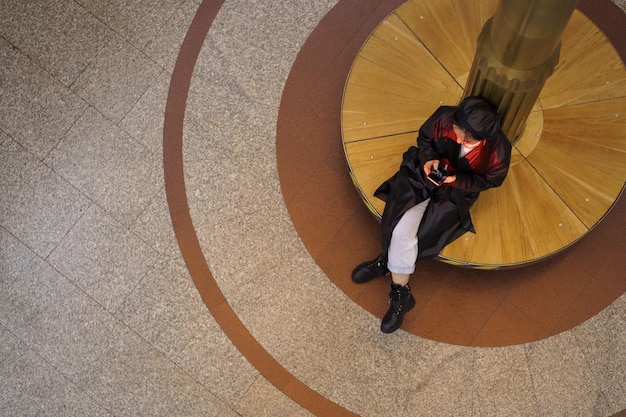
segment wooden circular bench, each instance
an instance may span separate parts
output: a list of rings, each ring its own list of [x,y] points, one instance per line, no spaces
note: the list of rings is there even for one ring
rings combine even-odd
[[[511,169],[505,182],[501,187],[483,192],[471,211],[477,234],[467,233],[440,252],[440,259],[450,263],[479,268],[504,268],[534,263],[560,252],[580,239],[602,220],[622,193],[626,176],[626,70],[622,61],[604,34],[582,13],[575,11],[563,35],[560,61],[554,73],[548,80],[529,118],[523,135],[514,145]],[[372,196],[375,189],[398,169],[403,152],[415,143],[419,127],[441,104],[454,105],[460,101],[475,51],[477,37],[484,23],[495,11],[497,0],[470,2],[459,0],[409,0],[387,17],[374,31],[360,50],[348,76],[343,98],[341,120],[343,144],[351,176],[365,203],[375,216],[381,216],[385,203]]]

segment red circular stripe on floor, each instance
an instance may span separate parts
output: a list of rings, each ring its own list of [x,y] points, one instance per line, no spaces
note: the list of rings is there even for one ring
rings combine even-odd
[[[293,222],[310,253],[331,280],[365,309],[380,319],[387,309],[388,278],[381,278],[370,283],[358,285],[351,282],[350,273],[354,266],[379,254],[378,224],[360,199],[348,173],[340,132],[340,116],[343,88],[351,65],[360,47],[379,23],[403,1],[395,1],[365,5],[342,2],[330,12],[311,35],[298,56],[285,87],[278,121],[277,138],[278,167],[282,189]],[[561,254],[541,263],[513,270],[493,271],[468,270],[432,260],[420,262],[410,282],[418,304],[405,318],[403,329],[416,335],[442,342],[472,346],[499,346],[529,342],[557,334],[585,321],[605,308],[626,290],[624,255],[624,223],[626,203],[622,197],[606,218],[581,241]],[[622,58],[626,57],[626,15],[611,1],[580,1],[579,7],[611,40]]]
[[[284,194],[294,221],[310,252],[335,283],[368,310],[379,311],[380,295],[387,290],[381,281],[365,287],[354,286],[349,281],[349,271],[354,263],[376,252],[377,224],[361,203],[347,175],[339,133],[339,115],[342,87],[349,67],[360,45],[378,22],[402,2],[379,1],[354,3],[342,0],[323,20],[305,45],[286,86],[280,113],[277,140],[279,167]],[[213,278],[201,250],[189,213],[184,180],[182,154],[182,132],[187,95],[196,59],[215,16],[221,7],[224,0],[206,1],[201,4],[185,38],[172,76],[166,109],[163,156],[167,198],[173,225],[182,255],[204,301],[226,334],[254,367],[279,390],[316,415],[348,416],[354,414],[316,393],[292,376],[259,345],[231,309]],[[613,240],[614,245],[623,248],[623,223],[625,204],[621,200],[608,218],[587,241],[571,251],[571,255],[582,255],[583,259],[579,264],[569,263],[571,271],[582,263],[595,278],[588,286],[597,287],[594,301],[590,303],[600,310],[625,290],[602,288],[601,275],[612,275],[625,257],[622,248],[605,257],[599,256],[594,244],[601,240]],[[527,269],[527,276],[507,272],[504,276],[465,271],[455,279],[445,275],[464,271],[435,262],[428,262],[421,270],[446,279],[450,288],[466,295],[474,290],[468,283],[477,277],[483,290],[485,281],[491,281],[490,291],[497,294],[503,280],[517,281],[520,285],[533,280],[533,274],[566,273],[559,265],[568,263],[568,253],[542,267]],[[612,40],[623,35],[623,14],[608,1],[593,6],[599,17],[592,18]],[[430,288],[425,283],[417,286],[424,300],[446,290]],[[317,189],[310,196],[324,195],[323,201],[302,197]],[[622,44],[614,43],[624,59],[623,36]],[[588,314],[570,311],[569,317],[584,316]],[[582,1],[580,7],[590,7],[591,1]],[[583,289],[579,296],[595,295]]]
[[[217,13],[223,4],[223,0],[213,1],[206,0],[200,5],[183,43],[172,75],[167,102],[164,124],[163,156],[166,194],[172,222],[182,255],[189,271],[205,303],[214,317],[225,333],[247,360],[272,384],[293,400],[316,415],[333,416],[354,416],[356,415],[315,392],[293,376],[278,363],[254,338],[239,319],[226,300],[214,279],[204,257],[193,226],[186,195],[183,167],[182,150],[183,124],[189,87],[198,55],[210,27]]]

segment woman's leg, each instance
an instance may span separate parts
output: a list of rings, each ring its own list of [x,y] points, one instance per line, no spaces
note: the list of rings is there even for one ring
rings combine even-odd
[[[408,284],[410,279],[410,274],[399,274],[391,272],[392,281],[393,283],[402,286],[404,286]]]
[[[430,199],[428,199],[409,209],[402,217],[394,229],[392,235],[388,251],[387,267],[392,274],[392,281],[397,284],[404,285],[408,283],[410,275],[414,272],[418,253],[418,245],[417,232]]]
[[[418,245],[417,232],[429,201],[427,200],[410,209],[404,214],[393,231],[388,253],[388,268],[391,272],[392,278],[391,290],[389,294],[389,308],[381,323],[381,330],[385,333],[392,333],[401,326],[404,315],[414,307],[415,301],[408,284],[410,276],[414,271],[418,253]]]

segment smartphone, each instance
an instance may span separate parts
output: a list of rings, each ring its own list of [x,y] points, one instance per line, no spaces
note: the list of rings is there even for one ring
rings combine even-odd
[[[439,168],[436,170],[432,170],[428,177],[432,180],[438,185],[442,185],[445,179],[449,176],[449,172],[443,169]]]

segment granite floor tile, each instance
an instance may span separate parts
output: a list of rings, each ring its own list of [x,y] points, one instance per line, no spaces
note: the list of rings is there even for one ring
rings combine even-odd
[[[163,121],[165,113],[165,107],[171,74],[162,71],[161,73],[147,90],[124,117],[118,126],[152,152],[161,155],[163,146]]]
[[[0,324],[0,365],[14,356],[15,356],[15,350],[19,348],[20,346],[17,339],[4,327]]]
[[[288,75],[289,69],[288,63],[294,59],[290,56],[281,56],[277,54],[267,54],[266,50],[253,46],[249,46],[231,39],[225,41],[219,40],[218,47],[222,52],[229,77],[243,94],[252,100],[268,105],[275,105],[280,102],[282,87]],[[294,56],[298,51],[292,51]]]
[[[247,124],[248,120],[247,112],[249,108],[247,104],[241,107],[247,108],[239,113],[234,111],[236,98],[220,96],[216,103],[207,103],[204,99],[204,94],[193,91],[190,91],[187,101],[187,110],[184,116],[184,129],[182,142],[183,150],[183,160],[185,164],[185,170],[189,171],[189,162],[197,161],[217,167],[223,161],[234,164],[235,159],[231,152],[238,138],[229,132],[230,124]],[[250,146],[259,147],[259,140],[251,141]],[[259,126],[265,138],[268,128]]]
[[[246,94],[235,79],[230,76],[230,57],[221,49],[212,33],[209,32],[200,51],[193,70],[193,76],[190,85],[189,93],[195,93],[207,97],[212,97],[211,102],[203,105],[213,104],[219,106],[222,99],[226,97],[235,96],[239,97]],[[194,63],[188,62],[184,64],[191,65]]]
[[[273,206],[270,196],[259,194],[258,187],[243,182],[239,179],[244,175],[250,175],[241,172],[239,168],[227,169],[222,169],[206,165],[193,168],[196,172],[187,175],[189,186],[188,190],[190,210],[193,221],[196,226],[197,234],[204,246],[228,234],[230,228],[234,228],[241,222],[240,218],[250,217],[252,213],[263,211],[269,215],[269,208]],[[224,200],[219,200],[214,197],[221,193],[230,193],[229,197]],[[227,173],[227,178],[221,181],[216,177],[222,173]],[[217,154],[221,153],[209,149],[206,153]],[[237,206],[236,201],[244,202],[244,206]],[[213,177],[210,173],[216,173]]]
[[[612,414],[622,410],[626,410],[626,364],[626,345],[623,341],[623,336],[626,332],[626,297],[622,296],[599,314],[577,327],[571,331],[584,355],[586,362],[591,370],[590,376],[605,398]]]
[[[575,337],[570,334],[564,334],[536,342],[525,347],[540,415],[566,415],[603,416],[611,414],[600,385],[600,381],[591,369],[583,351],[580,347]]]
[[[156,37],[159,32],[185,0],[161,0],[157,3],[149,1],[133,0],[135,1],[115,0],[104,2],[96,0],[76,0],[76,2],[88,10],[100,20],[110,27],[123,38],[138,49],[142,49],[152,40]]]
[[[51,168],[126,226],[131,226],[163,186],[162,164],[158,155],[154,154],[113,124],[92,108],[89,108],[52,152],[45,161]]]
[[[416,359],[421,363],[414,377],[409,382],[409,398],[400,415],[407,417],[416,416],[472,416],[472,400],[475,394],[475,381],[478,377],[475,371],[475,352],[471,350],[464,351],[454,347],[439,348],[429,344],[423,345],[430,347],[430,351],[422,352],[418,350],[412,353],[424,358]],[[454,398],[446,394],[455,392]],[[386,413],[386,415],[392,415],[393,411]]]
[[[30,415],[45,416],[89,416],[100,417],[113,416],[110,412],[100,405],[87,393],[76,386],[50,364],[30,350],[25,344],[18,340],[5,329],[0,326],[0,344],[2,348],[2,357],[0,357],[0,372],[2,379],[0,394],[0,410],[3,416],[26,416]]]
[[[259,377],[259,373],[241,354],[226,336],[213,317],[206,312],[202,315],[203,321],[181,352],[171,357],[178,365],[210,391],[228,404],[234,407],[247,395],[250,388]]]
[[[243,417],[312,417],[313,415],[305,409],[295,403],[279,391],[264,378],[260,376],[250,388],[246,395],[236,406],[236,411]]]
[[[152,416],[163,415],[235,416],[226,405],[173,363],[68,280],[37,258],[31,265],[30,271],[24,274],[19,284],[0,296],[1,324],[30,347],[73,383],[114,415]]]
[[[255,164],[262,161],[273,164],[269,168],[271,173],[276,171],[275,154],[275,120],[277,116],[277,111],[275,107],[254,101],[239,92],[224,95],[218,94],[213,97],[213,101],[207,103],[206,98],[209,93],[210,85],[204,85],[204,91],[190,91],[185,118],[184,134],[183,141],[185,161],[191,161],[200,159],[205,160],[209,159],[205,154],[207,146],[223,150],[226,154],[213,162],[217,165],[224,162],[225,157],[234,163],[244,163],[252,157]],[[247,166],[241,166],[241,171],[245,170]]]
[[[43,159],[84,111],[88,107],[86,103],[46,72],[17,48],[0,37],[0,95],[0,128],[37,157]]]
[[[174,379],[173,378],[163,383],[164,394],[161,398],[164,403],[170,405],[162,415],[179,416],[220,417],[242,417],[224,402],[218,399],[202,385],[185,376],[184,378]],[[170,384],[180,388],[172,391],[168,386]],[[179,371],[176,369],[172,369],[173,373]],[[151,410],[144,414],[150,415]]]
[[[163,255],[168,255],[171,249],[177,247],[177,242],[171,222],[171,218],[164,189],[161,189],[150,202],[131,227],[130,230],[151,247]]]
[[[403,332],[395,332],[390,339],[375,329],[377,333],[376,337],[370,336],[372,344],[376,346],[376,356],[369,359],[361,372],[375,376],[375,381],[365,381],[366,393],[362,406],[354,404],[350,408],[365,416],[389,416],[393,415],[410,416],[451,415],[453,408],[457,409],[457,415],[469,415],[472,386],[470,376],[472,372],[473,352],[451,345],[439,345],[423,339],[414,339]],[[351,395],[352,401],[357,401],[362,390],[356,385]],[[445,392],[455,392],[454,398],[446,396]]]
[[[253,212],[259,208],[277,205],[280,201],[280,192],[273,144],[272,127],[264,123],[274,114],[267,106],[253,103],[234,97],[223,101],[208,112],[196,107],[190,109],[201,111],[198,115],[189,120],[189,128],[185,133],[184,141],[185,175],[189,178],[188,193],[189,204],[195,220],[196,213],[210,213],[215,222]],[[241,128],[238,124],[247,124],[260,125],[257,130],[252,126]],[[237,108],[247,108],[238,112]]]
[[[85,214],[49,257],[49,263],[93,298],[111,311],[115,311],[138,285],[151,271],[153,266],[159,257],[158,253],[117,221],[104,213],[100,208],[94,205]]]
[[[9,233],[2,227],[0,227],[0,283],[7,285],[18,277],[20,272],[27,266],[35,255],[31,250]]]
[[[475,349],[475,361],[472,374],[473,395],[469,401],[472,405],[472,415],[477,416],[525,416],[525,417],[550,415],[552,414],[542,412],[536,401],[536,386],[534,386],[531,373],[523,346],[515,346],[506,349],[498,348]]]
[[[274,106],[254,101],[239,92],[227,95],[218,95],[214,97],[215,101],[209,104],[205,100],[206,92],[191,91],[185,116],[184,149],[184,157],[185,161],[202,158],[205,147],[214,147],[227,153],[223,158],[213,161],[216,167],[228,162],[238,164],[240,171],[244,174],[260,168],[262,172],[253,174],[275,175],[276,171],[275,152],[275,121],[277,114],[277,110]],[[273,179],[268,185],[274,185],[277,177]],[[224,157],[230,158],[225,161]]]
[[[268,352],[298,379],[323,396],[362,415],[385,415],[383,411],[398,403],[404,404],[410,391],[404,384],[400,389],[393,383],[416,374],[411,355],[393,355],[393,340],[404,339],[400,334],[389,343],[383,342],[378,326],[360,313],[358,308],[344,295],[338,292],[322,273],[307,265],[311,260],[301,259],[296,261],[295,255],[289,265],[282,265],[258,277],[250,276],[250,282],[243,285],[240,292],[228,299],[244,324]],[[255,286],[265,288],[262,292],[254,291]],[[271,284],[278,282],[279,286]]]
[[[186,177],[190,210],[193,219],[200,227],[198,231],[203,236],[207,234],[201,226],[207,223],[213,226],[224,223],[215,237],[227,232],[225,228],[229,223],[234,229],[239,218],[252,216],[258,212],[265,212],[269,209],[278,210],[274,213],[282,213],[284,208],[280,206],[280,192],[279,187],[276,183],[276,171],[272,164],[272,156],[264,152],[256,155],[249,155],[237,160],[222,149],[212,147],[205,150],[204,155],[207,160],[194,161],[185,165]]]
[[[66,86],[70,86],[98,52],[104,47],[113,34],[99,19],[71,0],[39,0],[31,1],[5,0],[0,5],[0,16],[2,16],[2,25],[0,31],[8,40],[54,77]]]
[[[275,357],[280,358],[296,356],[306,344],[305,339],[291,340],[290,335],[301,334],[304,327],[318,330],[333,325],[329,322],[315,319],[321,316],[327,316],[331,304],[336,306],[334,317],[340,316],[341,312],[345,312],[346,323],[336,323],[342,328],[355,317],[352,303],[346,303],[347,297],[338,294],[332,297],[336,304],[323,297],[332,291],[332,286],[315,265],[305,258],[292,251],[292,264],[281,262],[268,270],[261,270],[255,274],[248,274],[246,281],[241,281],[240,285],[229,292],[229,302],[243,323],[258,339],[263,341],[264,347]],[[307,301],[303,294],[324,293],[314,302]],[[334,331],[341,331],[338,326]],[[312,349],[308,354],[313,354]]]
[[[0,225],[16,237],[41,257],[46,258],[91,204],[85,196],[5,134],[0,132],[0,188]]]
[[[118,37],[113,37],[109,42],[97,55],[80,75],[71,87],[74,92],[97,109],[106,117],[117,125],[141,97],[154,81],[162,70],[157,64],[140,51]]]
[[[181,45],[192,20],[198,9],[198,5],[196,1],[192,0],[183,0],[168,21],[163,23],[155,37],[150,40],[144,49],[145,53],[162,67],[169,70],[174,67]]]
[[[315,25],[311,21],[307,28],[307,12],[301,7],[289,10],[288,4],[273,5],[268,9],[268,5],[262,2],[257,4],[253,8],[241,7],[235,2],[226,2],[220,11],[220,19],[211,29],[209,42],[205,44],[199,62],[219,63],[219,67],[215,68],[220,71],[218,78],[228,79],[231,85],[251,99],[270,105],[276,105],[280,100],[280,95],[291,65],[297,54],[299,46],[306,38]],[[277,21],[272,27],[257,24],[257,17],[251,15],[267,13],[278,6],[283,10],[282,21]],[[208,72],[200,78],[207,85],[216,81]]]
[[[218,38],[234,45],[238,43],[244,43],[240,50],[260,48],[270,56],[274,53],[281,51],[285,51],[296,54],[310,33],[330,8],[335,5],[336,0],[314,0],[304,4],[293,1],[286,1],[279,4],[268,2],[257,2],[254,7],[243,7],[240,1],[225,2],[220,11],[220,17],[211,28]],[[273,25],[259,25],[258,22],[272,19]],[[289,65],[291,60],[284,63]]]
[[[421,372],[415,356],[410,351],[410,343],[399,343],[398,350],[394,351],[389,347],[392,343],[377,342],[380,332],[377,323],[373,325],[355,327],[355,331],[338,333],[342,338],[305,336],[309,346],[290,347],[291,354],[296,356],[281,359],[292,373],[308,386],[323,396],[360,416],[415,415],[415,410],[408,409],[408,405],[416,394],[412,381],[420,385],[418,402],[423,403],[427,401],[426,391],[432,388],[433,392],[439,390],[435,385],[427,386],[431,382],[432,373],[425,374]],[[394,338],[403,338],[406,334],[397,333]],[[332,335],[332,329],[325,330]],[[434,402],[438,401],[438,397],[433,397]]]
[[[36,353],[66,373],[81,374],[81,367],[98,360],[99,355],[109,348],[109,344],[115,340],[99,326],[108,325],[113,321],[113,317],[91,298],[39,258],[35,258],[20,276],[20,280],[0,295],[0,306],[2,325],[31,348]],[[99,345],[92,342],[104,342]],[[96,340],[89,340],[96,336]]]
[[[288,263],[295,258],[300,258],[304,256],[303,249],[291,224],[284,220],[282,216],[277,215],[277,209],[271,206],[255,208],[251,214],[246,214],[226,220],[212,220],[205,216],[205,220],[198,222],[199,239],[205,254],[207,261],[222,292],[230,298],[241,292],[242,286],[248,287],[252,277],[267,279],[267,274],[277,266]],[[257,282],[250,290],[257,294],[259,288],[263,288],[264,282]],[[281,237],[271,241],[266,238],[271,235]],[[267,221],[271,216],[277,216],[272,222]]]
[[[207,310],[184,264],[177,251],[161,258],[133,290],[115,312],[116,316],[160,351],[170,357],[180,352],[199,330],[202,324],[206,319]]]
[[[161,148],[165,107],[174,60],[196,8],[219,3],[201,0],[0,0],[0,415],[216,416],[214,417],[311,416],[300,401],[306,387],[362,416],[604,416],[626,409],[623,335],[625,334],[626,300],[623,296],[597,315],[564,334],[519,346],[477,348],[433,342],[402,330],[385,336],[378,331],[380,322],[349,297],[372,300],[377,290],[384,312],[387,284],[382,279],[360,291],[338,291],[331,273],[342,273],[346,289],[352,262],[348,254],[369,251],[367,242],[350,242],[360,222],[341,200],[316,192],[325,207],[348,219],[325,230],[325,218],[314,219],[316,237],[333,232],[334,236],[311,258],[286,211],[276,165],[276,121],[289,71],[320,21],[339,34],[340,43],[332,35],[319,44],[315,62],[303,62],[320,75],[301,85],[309,95],[288,111],[303,114],[286,132],[298,135],[298,129],[315,134],[317,147],[305,150],[290,168],[295,171],[308,157],[324,162],[326,179],[348,179],[337,139],[341,86],[350,61],[364,39],[391,8],[403,0],[225,1],[200,51],[184,121],[184,180],[196,232],[212,274],[226,295],[202,294],[206,300],[220,299],[214,318],[201,302],[177,249],[163,187]],[[491,336],[517,343],[518,330],[548,330],[565,322],[562,316],[588,297],[603,298],[591,288],[610,284],[595,278],[566,292],[561,315],[547,317],[543,308],[533,308],[536,296],[540,303],[560,302],[551,288],[521,287],[531,282],[534,274],[568,277],[569,273],[617,274],[620,263],[610,258],[597,265],[587,261],[582,271],[557,267],[567,261],[529,269],[527,279],[514,279],[510,286],[496,284],[496,279],[485,288],[493,297],[489,306],[463,305],[463,297],[456,290],[472,296],[479,288],[463,283],[471,274],[454,272],[446,297],[432,311],[452,319],[439,321],[442,327],[457,321],[464,330],[480,326],[463,316],[491,306],[495,297],[517,289],[481,330],[487,342]],[[424,297],[414,313],[419,313],[441,290],[441,282],[417,280],[415,286]],[[422,270],[433,275],[447,270],[435,262],[422,265]],[[592,242],[581,258],[596,260],[601,258]],[[406,325],[419,326],[419,314],[407,317]],[[621,228],[600,235],[619,239]],[[307,183],[292,183],[293,197]],[[238,337],[242,321],[251,337]],[[253,347],[237,345],[243,340],[260,344]],[[337,3],[345,15],[330,13]],[[43,231],[47,237],[41,243],[35,235]],[[447,313],[458,306],[460,318]],[[257,358],[277,359],[260,365]],[[180,240],[181,249],[194,242]]]
[[[286,86],[285,90],[289,89],[289,82],[298,87],[293,90],[306,97],[313,85],[323,75],[330,64],[345,53],[345,49],[350,43],[363,24],[371,15],[381,1],[360,1],[358,7],[354,7],[350,2],[340,1],[334,7],[332,13],[327,13],[307,39],[307,49],[313,51],[309,54],[300,54],[295,62],[290,75],[290,79]],[[333,28],[330,30],[320,30],[320,28]],[[350,54],[354,57],[355,53]]]

